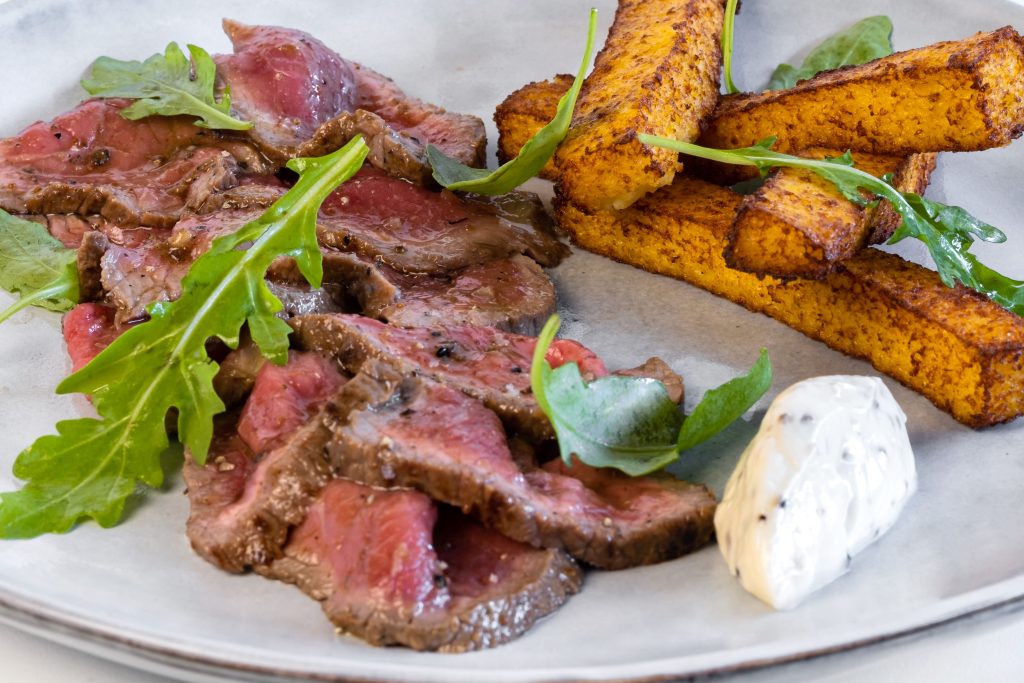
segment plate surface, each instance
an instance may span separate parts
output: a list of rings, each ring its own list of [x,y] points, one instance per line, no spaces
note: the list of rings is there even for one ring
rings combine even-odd
[[[715,546],[666,564],[613,573],[590,572],[582,593],[526,636],[496,650],[456,656],[370,648],[358,640],[337,637],[315,603],[287,585],[221,573],[192,554],[182,531],[188,509],[179,477],[134,506],[125,524],[107,531],[87,523],[69,535],[3,544],[0,553],[0,619],[93,652],[199,681],[218,676],[259,680],[279,679],[442,681],[501,681],[634,680],[744,667],[842,648],[914,630],[1024,597],[1024,506],[1020,505],[1024,466],[1024,420],[978,433],[962,427],[915,393],[885,379],[907,414],[920,474],[920,490],[893,531],[855,560],[852,572],[789,613],[775,613],[745,593],[730,576]],[[5,47],[0,72],[0,136],[67,109],[82,97],[76,80],[96,55],[141,59],[173,40],[197,43],[216,53],[230,48],[218,25],[222,16],[307,29],[344,55],[391,75],[412,94],[490,120],[494,105],[523,83],[574,70],[581,50],[588,3],[539,0],[493,1],[274,2],[177,0],[173,5],[109,0],[40,0],[0,6]],[[567,334],[586,343],[618,368],[659,354],[686,376],[689,401],[753,363],[760,346],[768,347],[776,368],[775,393],[794,381],[819,374],[874,374],[868,364],[842,356],[774,322],[682,283],[651,275],[581,252],[555,271]],[[897,49],[1015,24],[1024,29],[1024,10],[1002,1],[759,0],[747,5],[738,22],[736,81],[749,87],[759,87],[779,61],[797,61],[820,38],[871,13],[893,16]],[[16,453],[63,418],[89,410],[83,400],[52,396],[52,389],[68,369],[56,315],[26,311],[0,330],[0,490],[15,487],[9,468]],[[1024,145],[977,154],[943,155],[929,195],[965,207],[1009,232],[1011,246],[979,250],[990,263],[1009,272],[1024,273],[1024,257],[1012,244],[1024,242],[1018,179],[1024,176]],[[691,455],[675,472],[720,489],[766,407],[768,396],[749,417]],[[603,31],[610,22],[614,4],[601,1]]]

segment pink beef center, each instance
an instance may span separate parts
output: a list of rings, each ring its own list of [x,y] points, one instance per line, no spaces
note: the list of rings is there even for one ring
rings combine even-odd
[[[335,394],[345,381],[334,363],[315,353],[304,353],[291,351],[286,366],[278,366],[271,363],[264,364],[257,375],[251,395],[242,412],[237,433],[256,454],[267,451],[280,445],[312,416],[326,400]]]

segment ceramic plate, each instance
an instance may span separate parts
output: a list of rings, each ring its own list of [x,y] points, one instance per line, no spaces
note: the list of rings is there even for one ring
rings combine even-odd
[[[162,492],[135,503],[123,525],[107,531],[88,523],[67,536],[4,543],[0,552],[0,613],[7,621],[84,649],[188,678],[439,681],[500,681],[641,680],[747,667],[851,646],[922,628],[1024,596],[1024,506],[1020,505],[1024,465],[1024,421],[977,433],[959,425],[923,398],[886,379],[907,414],[920,474],[920,490],[893,531],[855,560],[852,572],[789,613],[775,613],[745,593],[730,576],[715,546],[674,562],[614,573],[590,572],[581,594],[523,638],[499,649],[461,656],[368,647],[359,640],[336,636],[316,605],[290,586],[219,572],[192,554],[183,533],[187,507],[178,476]],[[489,119],[496,103],[521,84],[575,69],[581,51],[588,3],[550,0],[311,2],[177,0],[173,3],[137,3],[126,0],[18,0],[1,8],[0,135],[10,135],[34,120],[58,114],[83,97],[76,82],[96,55],[140,59],[173,40],[197,43],[214,52],[230,48],[219,30],[220,17],[292,26],[312,32],[342,54],[388,74],[416,96]],[[611,367],[630,366],[658,353],[685,375],[690,400],[750,365],[762,345],[769,349],[777,371],[774,392],[801,378],[830,373],[874,374],[869,364],[843,357],[773,321],[683,284],[579,252],[555,271],[568,333],[602,354]],[[798,60],[820,38],[869,14],[890,13],[899,49],[1013,24],[1024,28],[1024,10],[1002,1],[760,0],[745,5],[737,41],[738,83],[756,89],[780,61]],[[56,315],[28,311],[0,330],[0,489],[14,487],[9,467],[15,454],[55,423],[89,409],[81,400],[54,397],[51,390],[68,369]],[[943,157],[929,195],[966,206],[1009,232],[1011,245],[984,250],[984,256],[1000,268],[1023,274],[1020,178],[1024,176],[1024,143],[1008,149]],[[688,457],[676,472],[720,489],[763,412],[767,398],[749,417]],[[600,2],[604,29],[611,21],[612,3]]]

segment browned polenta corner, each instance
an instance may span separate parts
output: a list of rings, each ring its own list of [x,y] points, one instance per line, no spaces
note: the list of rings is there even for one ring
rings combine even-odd
[[[569,134],[556,153],[559,194],[587,210],[626,207],[642,196],[670,182],[681,166],[676,152],[642,145],[636,138],[638,132],[693,141],[718,101],[721,52],[719,43],[724,13],[724,0],[621,0],[609,36],[582,88]]]
[[[890,236],[902,220],[887,201],[862,209],[846,199],[834,185],[811,171],[799,169],[779,169],[758,190],[744,198],[732,226],[724,253],[726,261],[731,267],[764,276],[769,275],[782,279],[804,278],[821,279],[834,270],[840,262],[851,257],[867,244],[882,242]],[[935,154],[912,155],[906,158],[858,153],[854,157],[857,167],[877,177],[892,173],[894,186],[903,191],[923,192],[935,163]],[[839,151],[811,150],[800,155],[812,158],[839,156]]]
[[[523,145],[555,117],[559,100],[570,88],[574,79],[573,75],[560,74],[547,81],[534,82],[526,85],[510,94],[495,110],[494,119],[499,134],[497,149],[499,161],[505,163],[518,155]],[[555,180],[556,174],[553,160],[549,160],[539,175],[543,178]]]
[[[923,194],[928,186],[932,174],[936,167],[938,153],[922,153],[906,156],[894,172],[892,184],[900,191]],[[881,201],[871,221],[871,233],[868,238],[868,244],[879,244],[889,239],[903,220],[888,201]]]
[[[820,147],[905,156],[917,152],[973,151],[1006,145],[1024,131],[1024,41],[1012,27],[1006,27],[990,33],[979,33],[965,40],[944,42],[895,54],[866,64],[824,72],[789,89],[724,97],[698,143],[711,148],[746,147],[772,135],[779,137],[776,149],[785,152]]]
[[[681,176],[674,183],[622,212],[602,211],[589,214],[562,200],[556,203],[557,219],[581,247],[647,270],[682,279],[777,320],[840,351],[868,360],[878,369],[919,392],[968,426],[982,427],[1008,421],[1024,413],[1024,320],[984,297],[963,287],[947,288],[935,272],[876,249],[866,249],[843,263],[824,280],[795,280],[786,282],[770,277],[764,278],[729,268],[721,254],[741,198],[727,189]]]

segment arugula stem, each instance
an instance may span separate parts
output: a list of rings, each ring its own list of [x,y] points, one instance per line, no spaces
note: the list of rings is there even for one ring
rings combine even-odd
[[[550,316],[537,338],[531,365],[531,390],[542,411],[547,415],[552,415],[552,407],[548,400],[544,385],[545,366],[547,365],[546,354],[560,327],[561,323],[560,316],[556,313]]]
[[[728,0],[725,10],[723,30],[721,36],[721,46],[725,91],[729,94],[734,94],[740,92],[733,81],[731,72],[732,56],[734,44],[734,32],[735,18],[738,2],[738,0]]]
[[[68,288],[66,283],[59,280],[43,288],[21,296],[15,303],[0,313],[0,323],[4,322],[20,311],[38,302],[58,297],[67,293]]]

